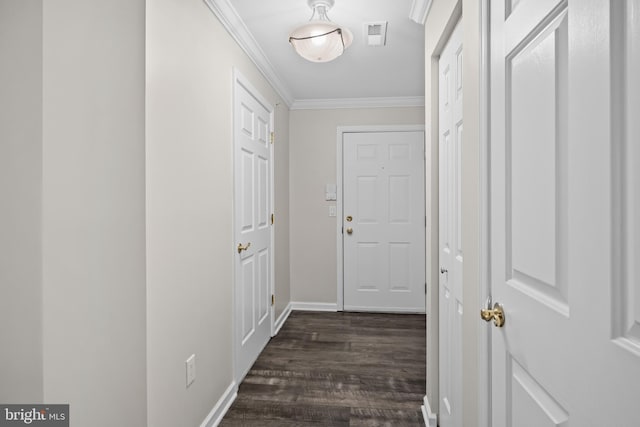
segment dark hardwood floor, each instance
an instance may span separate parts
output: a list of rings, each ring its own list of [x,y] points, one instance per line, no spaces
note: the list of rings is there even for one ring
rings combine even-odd
[[[219,426],[388,426],[392,427],[411,426],[424,426],[420,408],[425,392],[425,315],[303,312],[297,311],[292,313],[278,335],[271,340],[240,386],[237,398]]]

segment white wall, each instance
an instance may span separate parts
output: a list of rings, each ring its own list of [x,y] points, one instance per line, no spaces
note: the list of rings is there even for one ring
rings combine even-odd
[[[491,327],[481,320],[478,311],[484,301],[481,292],[481,285],[483,281],[481,263],[481,205],[481,187],[483,168],[481,164],[481,142],[484,137],[481,133],[481,25],[481,2],[477,0],[463,0],[462,5],[463,9],[462,22],[464,29],[463,41],[464,57],[463,71],[464,101],[463,111],[465,132],[463,141],[462,164],[462,243],[464,255],[463,278],[463,296],[466,306],[470,308],[464,312],[462,329],[463,337],[463,400],[464,404],[463,425],[467,426],[484,425],[481,414],[486,412],[486,408],[481,407],[483,403],[480,398],[486,396],[489,391],[488,385],[480,381],[481,373],[484,369],[481,365],[481,331],[487,332]]]
[[[336,184],[337,158],[336,134],[338,126],[424,124],[424,108],[401,108],[340,109],[326,110],[292,110],[290,116],[290,150],[291,267],[291,299],[296,302],[321,303],[337,303],[337,288],[336,217],[328,217],[328,206],[336,203],[325,201],[325,184]]]
[[[0,0],[0,169],[0,195],[6,203],[0,213],[0,277],[3,292],[0,301],[0,402],[70,402],[72,425],[83,426],[153,426],[200,425],[232,381],[232,292],[233,280],[232,201],[232,67],[237,67],[276,108],[275,186],[276,204],[276,308],[279,314],[289,302],[289,110],[201,0],[140,0],[61,0],[51,3],[40,0]],[[196,353],[197,379],[192,387],[185,389],[185,358]]]
[[[41,261],[42,167],[42,0],[0,0],[0,137],[0,248],[0,402],[7,403],[41,402],[43,397],[42,366],[42,296]]]
[[[287,175],[280,168],[287,168],[286,146],[287,108],[244,53],[224,29],[202,0],[148,0],[146,25],[147,41],[146,61],[147,205],[147,320],[148,424],[155,427],[198,426],[233,381],[232,356],[232,303],[234,248],[232,223],[233,217],[232,73],[235,66],[277,108],[275,129],[278,134],[275,159],[278,226],[277,238],[286,237],[286,202],[288,191]],[[280,251],[286,252],[286,243],[276,242],[278,290],[288,289],[286,273],[282,274]],[[185,360],[192,354],[196,355],[196,381],[187,389],[185,379]]]
[[[276,140],[274,148],[275,154],[274,164],[275,170],[275,262],[275,293],[276,297],[275,310],[276,319],[281,315],[291,300],[290,279],[290,223],[289,178],[290,174],[289,137],[289,110],[285,104],[276,105],[275,111],[276,129],[275,127]]]
[[[112,425],[139,427],[146,424],[145,323],[144,125],[144,0],[60,0],[43,2],[43,219],[42,224],[43,296],[44,402],[71,403],[71,425],[99,427]]]

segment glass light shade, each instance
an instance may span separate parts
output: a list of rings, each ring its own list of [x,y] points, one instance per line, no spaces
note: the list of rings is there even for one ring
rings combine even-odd
[[[299,55],[308,60],[314,62],[328,62],[340,56],[344,51],[353,41],[353,35],[348,29],[342,28],[327,20],[313,20],[304,25],[297,28],[291,32],[289,41]]]

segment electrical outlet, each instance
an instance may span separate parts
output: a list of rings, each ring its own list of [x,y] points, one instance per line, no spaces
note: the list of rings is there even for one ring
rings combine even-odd
[[[185,361],[186,367],[186,386],[188,387],[195,381],[196,375],[195,358],[195,354],[193,354]]]

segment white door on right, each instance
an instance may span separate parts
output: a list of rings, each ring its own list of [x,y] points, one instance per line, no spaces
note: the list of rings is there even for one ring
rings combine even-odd
[[[491,324],[492,427],[595,426],[640,427],[640,143],[640,0],[492,0],[490,4],[491,74],[491,170],[490,185],[491,289],[493,301],[502,304],[506,322],[501,329]]]

